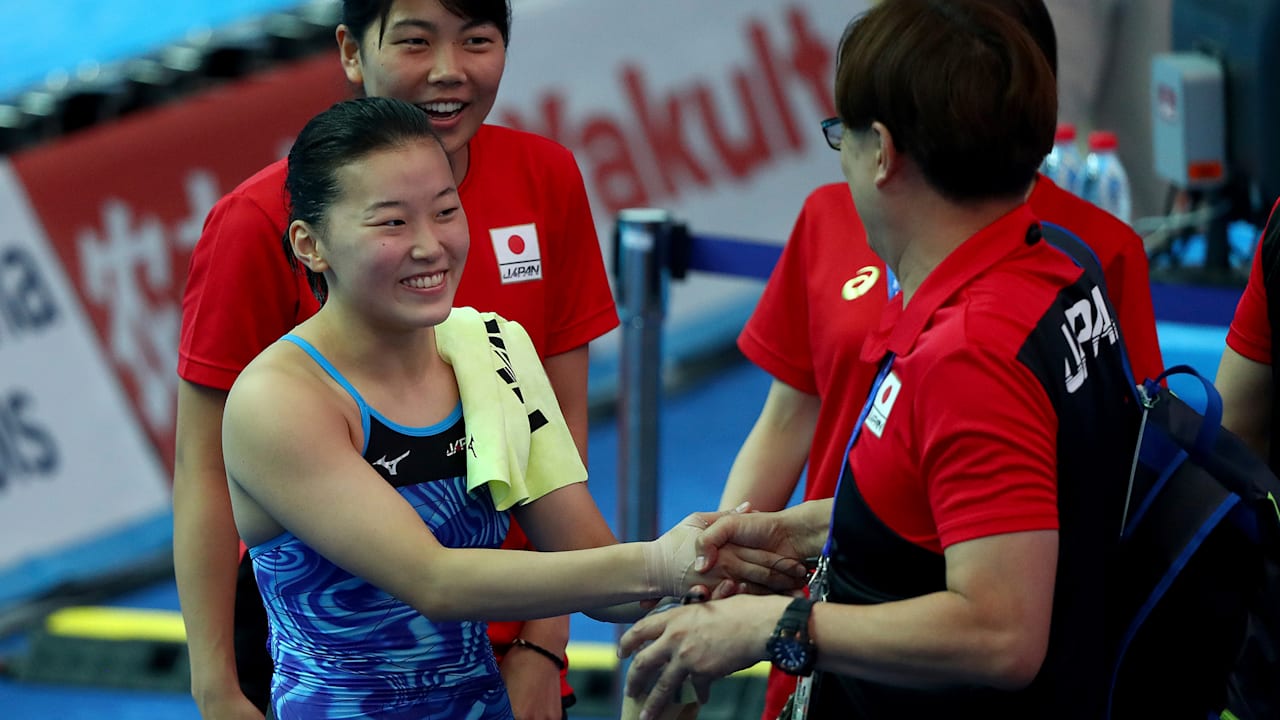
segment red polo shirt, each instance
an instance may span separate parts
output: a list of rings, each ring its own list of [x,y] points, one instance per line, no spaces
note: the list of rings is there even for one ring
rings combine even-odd
[[[1056,461],[1057,416],[1039,381],[1016,356],[1062,287],[1077,279],[1081,272],[1066,257],[1043,241],[1028,246],[1025,232],[1036,220],[1025,204],[964,242],[931,272],[904,308],[901,295],[889,302],[878,328],[863,345],[862,360],[873,367],[890,351],[895,355],[892,370],[871,414],[881,416],[879,431],[870,417],[850,455],[852,471],[867,505],[888,527],[906,539],[937,552],[954,543],[1000,533],[1057,528]]]
[[[1225,343],[1242,356],[1253,361],[1269,365],[1272,360],[1271,331],[1265,281],[1262,265],[1263,255],[1260,240],[1253,257],[1250,276],[1230,325]],[[1274,221],[1276,210],[1280,208],[1279,200],[1271,211],[1272,218],[1269,222]]]

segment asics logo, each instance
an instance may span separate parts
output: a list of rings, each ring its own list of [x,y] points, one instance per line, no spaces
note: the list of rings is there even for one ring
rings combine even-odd
[[[842,298],[847,301],[851,301],[863,296],[874,287],[881,274],[880,268],[869,265],[859,269],[856,275],[845,282],[841,291]]]
[[[401,455],[393,460],[388,461],[385,454],[371,464],[376,467],[380,466],[386,469],[389,475],[393,477],[397,475],[397,467],[399,462],[407,457],[412,452],[408,450]]]

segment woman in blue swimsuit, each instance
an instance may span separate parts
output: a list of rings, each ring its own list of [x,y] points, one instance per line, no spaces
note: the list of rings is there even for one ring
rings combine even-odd
[[[236,525],[250,552],[270,622],[270,649],[276,666],[271,705],[276,718],[508,718],[513,717],[482,621],[530,619],[579,611],[618,622],[637,618],[644,602],[720,581],[694,572],[694,539],[704,524],[694,515],[652,543],[618,544],[585,487],[586,474],[529,341],[519,325],[451,306],[468,248],[467,224],[446,154],[422,110],[394,99],[368,98],[340,103],[309,122],[290,152],[287,187],[293,207],[285,245],[325,299],[322,310],[258,356],[242,373],[228,396],[223,427],[224,453]],[[794,578],[773,568],[775,557],[743,559],[731,577],[789,587]],[[538,547],[551,552],[499,551],[511,509]]]

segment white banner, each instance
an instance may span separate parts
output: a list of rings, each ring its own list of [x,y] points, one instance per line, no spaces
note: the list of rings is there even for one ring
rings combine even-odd
[[[516,0],[506,74],[491,120],[549,136],[573,150],[586,180],[602,242],[609,254],[616,211],[628,207],[667,207],[695,233],[783,243],[809,190],[841,178],[838,154],[827,146],[818,127],[822,119],[835,115],[833,93],[835,52],[846,23],[869,6],[868,1],[778,0]],[[750,307],[761,288],[760,282],[699,276],[674,286],[669,317],[674,326],[702,327],[730,307]],[[742,314],[728,316],[740,327]]]
[[[9,163],[0,164],[0,303],[0,602],[23,590],[22,566],[166,511],[169,503],[167,484],[153,448],[138,425],[75,294]]]

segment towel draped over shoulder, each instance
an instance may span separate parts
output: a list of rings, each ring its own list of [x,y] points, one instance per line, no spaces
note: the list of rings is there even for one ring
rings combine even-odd
[[[467,435],[467,475],[469,492],[487,485],[496,508],[502,511],[534,500],[560,487],[587,480],[587,473],[540,360],[526,331],[516,322],[506,320],[493,313],[481,313],[469,307],[455,307],[446,321],[436,327],[436,343],[441,356],[453,367],[459,389]]]

